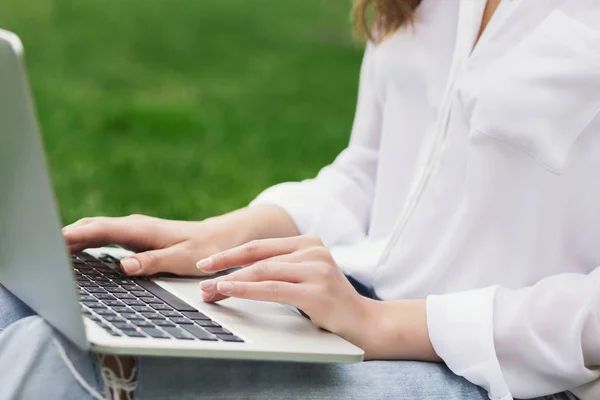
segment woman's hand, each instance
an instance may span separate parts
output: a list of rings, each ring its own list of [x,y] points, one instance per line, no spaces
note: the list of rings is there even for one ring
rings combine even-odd
[[[316,325],[340,336],[364,350],[366,359],[403,359],[433,361],[440,361],[431,344],[428,333],[425,300],[376,301],[359,295],[346,278],[334,261],[331,255],[318,238],[311,236],[298,236],[281,239],[258,240],[219,253],[198,262],[197,267],[206,273],[212,273],[238,266],[245,267],[230,274],[201,282],[204,302],[214,302],[228,297],[277,302],[295,306],[304,311]]]
[[[121,261],[121,266],[125,274],[134,276],[154,274],[160,272],[168,272],[180,275],[207,275],[194,267],[197,260],[242,244],[248,241],[265,237],[291,236],[297,234],[297,230],[292,220],[284,211],[274,206],[255,206],[199,222],[173,221],[139,215],[117,218],[99,217],[82,219],[64,228],[63,233],[69,249],[73,253],[89,248],[115,244],[138,253]]]
[[[226,296],[283,303],[295,306],[304,311],[316,325],[341,336],[360,347],[364,345],[365,333],[370,330],[370,320],[373,316],[372,307],[378,302],[359,295],[335,263],[331,255],[318,238],[311,236],[298,236],[282,239],[270,239],[255,241],[214,255],[199,262],[197,267],[205,273],[212,273],[238,266],[246,266],[228,275],[202,282],[203,299],[208,302],[220,300]]]

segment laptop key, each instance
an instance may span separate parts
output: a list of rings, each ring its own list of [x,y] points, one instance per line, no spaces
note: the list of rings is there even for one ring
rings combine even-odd
[[[103,304],[97,301],[84,301],[83,304],[90,308],[105,308],[107,307]]]
[[[204,314],[198,311],[194,311],[192,312],[182,312],[183,315],[190,319],[195,320],[210,320],[210,318]]]
[[[111,307],[124,306],[124,303],[120,302],[122,301],[114,300],[103,300],[103,303]]]
[[[85,302],[97,302],[97,301],[94,297],[87,295],[80,295],[80,301]]]
[[[195,320],[194,323],[200,326],[205,327],[220,327],[220,325],[210,320]]]
[[[84,281],[77,281],[76,283],[78,286],[86,288],[86,289],[92,287],[97,287],[99,286],[95,283],[88,280]]]
[[[221,327],[206,327],[205,329],[209,332],[215,334],[231,334],[231,332]]]
[[[115,283],[111,281],[108,277],[105,277],[101,278],[102,282],[100,283],[101,287],[102,287],[108,291],[110,289],[118,288],[119,286]],[[94,281],[98,281],[97,279]]]
[[[109,268],[109,270],[108,271],[104,271],[102,272],[104,276],[113,279],[118,279],[122,278],[123,275],[120,273]]]
[[[124,289],[117,286],[112,286],[108,287],[103,287],[109,292],[115,294],[127,293],[128,292]],[[116,295],[117,297],[122,298],[117,295]],[[130,298],[128,297],[127,297],[125,298]]]
[[[145,317],[149,319],[158,319],[160,320],[165,319],[164,316],[161,315],[153,312],[141,312],[141,314]]]
[[[72,255],[74,256],[85,261],[97,261],[97,259],[89,253],[81,251],[83,252],[76,253]]]
[[[96,313],[103,316],[112,316],[116,315],[114,312],[107,308],[101,308],[95,310]]]
[[[95,294],[94,297],[95,297],[102,300],[115,300],[117,299],[113,296],[109,294],[99,293],[100,294]]]
[[[126,321],[122,318],[116,315],[103,315],[103,317],[106,321],[113,322],[124,322]]]
[[[154,326],[151,322],[144,320],[132,320],[131,323],[137,326],[142,327],[150,327]]]
[[[86,290],[90,293],[96,293],[94,294],[101,293],[107,293],[103,288],[99,287],[90,287]]]
[[[195,311],[196,309],[177,297],[158,285],[154,282],[149,280],[138,280],[137,284],[141,286],[152,294],[165,302],[178,311]]]
[[[134,329],[123,329],[122,332],[129,337],[145,337],[144,334]]]
[[[143,307],[146,311],[147,310],[151,311],[151,309],[147,307],[145,307],[145,303],[139,300],[124,300],[123,302],[128,305],[133,306]],[[134,308],[135,310],[135,307]]]
[[[160,314],[164,315],[164,316],[172,318],[175,317],[181,317],[183,316],[179,313],[171,310],[159,310]]]
[[[106,262],[110,262],[119,265],[121,260],[107,253],[103,253],[98,259]]]
[[[135,290],[139,290],[140,288],[140,287],[134,284],[124,284],[120,286],[125,289],[130,291]]]
[[[217,334],[216,336],[220,339],[227,342],[244,342],[242,339],[232,334]]]
[[[165,304],[159,303],[161,304],[150,304],[150,305],[153,309],[158,310],[172,311],[172,308],[169,306]],[[178,315],[176,316],[181,316],[181,314],[177,313]]]
[[[173,322],[166,320],[154,320],[153,322],[157,325],[161,327],[175,327],[175,325]]]
[[[134,327],[130,324],[126,322],[121,322],[117,321],[112,323],[115,327],[121,330],[130,328],[130,329]]]
[[[180,328],[176,327],[164,327],[163,329],[170,335],[176,338],[177,339],[189,340],[193,340],[193,337],[189,334]]]
[[[129,320],[140,320],[144,319],[143,317],[136,313],[132,312],[122,312],[124,313],[120,313],[120,316]]]
[[[111,330],[112,328],[107,324],[103,322],[98,323],[99,326],[106,330]]]
[[[122,306],[113,306],[115,307],[111,307],[111,309],[119,313],[124,313],[129,311],[130,309],[128,307]]]
[[[114,293],[114,295],[115,297],[120,299],[135,300],[136,298],[136,297],[128,293]]]
[[[151,304],[163,304],[165,303],[161,300],[157,298],[153,297],[141,297],[140,299],[146,303]]]
[[[185,318],[175,317],[174,318],[170,318],[169,320],[175,323],[182,325],[191,325],[194,323],[190,320]]]
[[[190,333],[194,336],[201,340],[210,341],[217,341],[217,338],[203,329],[197,326],[193,325],[182,325],[181,327]]]
[[[149,292],[142,290],[131,290],[131,294],[132,294],[137,297],[154,297]],[[140,289],[142,288],[138,288],[136,289]]]
[[[142,312],[153,312],[154,310],[146,306],[134,306],[132,307],[135,311]]]
[[[141,329],[149,335],[154,338],[158,338],[167,339],[169,338],[166,334],[156,328],[150,327],[142,327]]]
[[[134,283],[133,281],[129,279],[117,278],[112,280],[115,282],[121,285],[130,285]]]

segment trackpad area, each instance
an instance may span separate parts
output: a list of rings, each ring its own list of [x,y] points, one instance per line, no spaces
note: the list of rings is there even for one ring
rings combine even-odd
[[[320,329],[309,320],[287,306],[275,303],[229,298],[216,303],[205,303],[202,299],[199,284],[202,280],[174,278],[162,278],[154,280],[156,283],[207,315],[223,326],[244,339],[254,342],[268,340],[272,346],[274,341],[283,340],[288,341],[290,335],[303,341],[314,339],[323,340],[323,335],[332,335]],[[265,331],[271,334],[265,335]]]

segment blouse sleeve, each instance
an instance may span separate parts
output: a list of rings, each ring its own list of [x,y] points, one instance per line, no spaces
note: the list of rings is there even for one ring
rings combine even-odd
[[[600,398],[600,290],[600,266],[588,275],[568,273],[551,276],[532,286],[516,290],[494,287],[439,296],[429,296],[427,302],[428,323],[430,338],[437,353],[453,372],[488,390],[491,399],[529,398],[561,392],[579,387],[577,394],[587,392],[586,398]]]

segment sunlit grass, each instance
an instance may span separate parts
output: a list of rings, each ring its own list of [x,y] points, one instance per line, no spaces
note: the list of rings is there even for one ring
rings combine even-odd
[[[142,213],[171,218],[199,219],[245,205],[261,190],[279,181],[303,179],[312,176],[347,144],[355,104],[358,73],[362,50],[350,34],[349,1],[329,0],[280,1],[276,0],[30,0],[3,0],[0,4],[0,27],[18,32],[25,44],[27,61],[54,180],[65,223],[87,215],[118,215]]]

